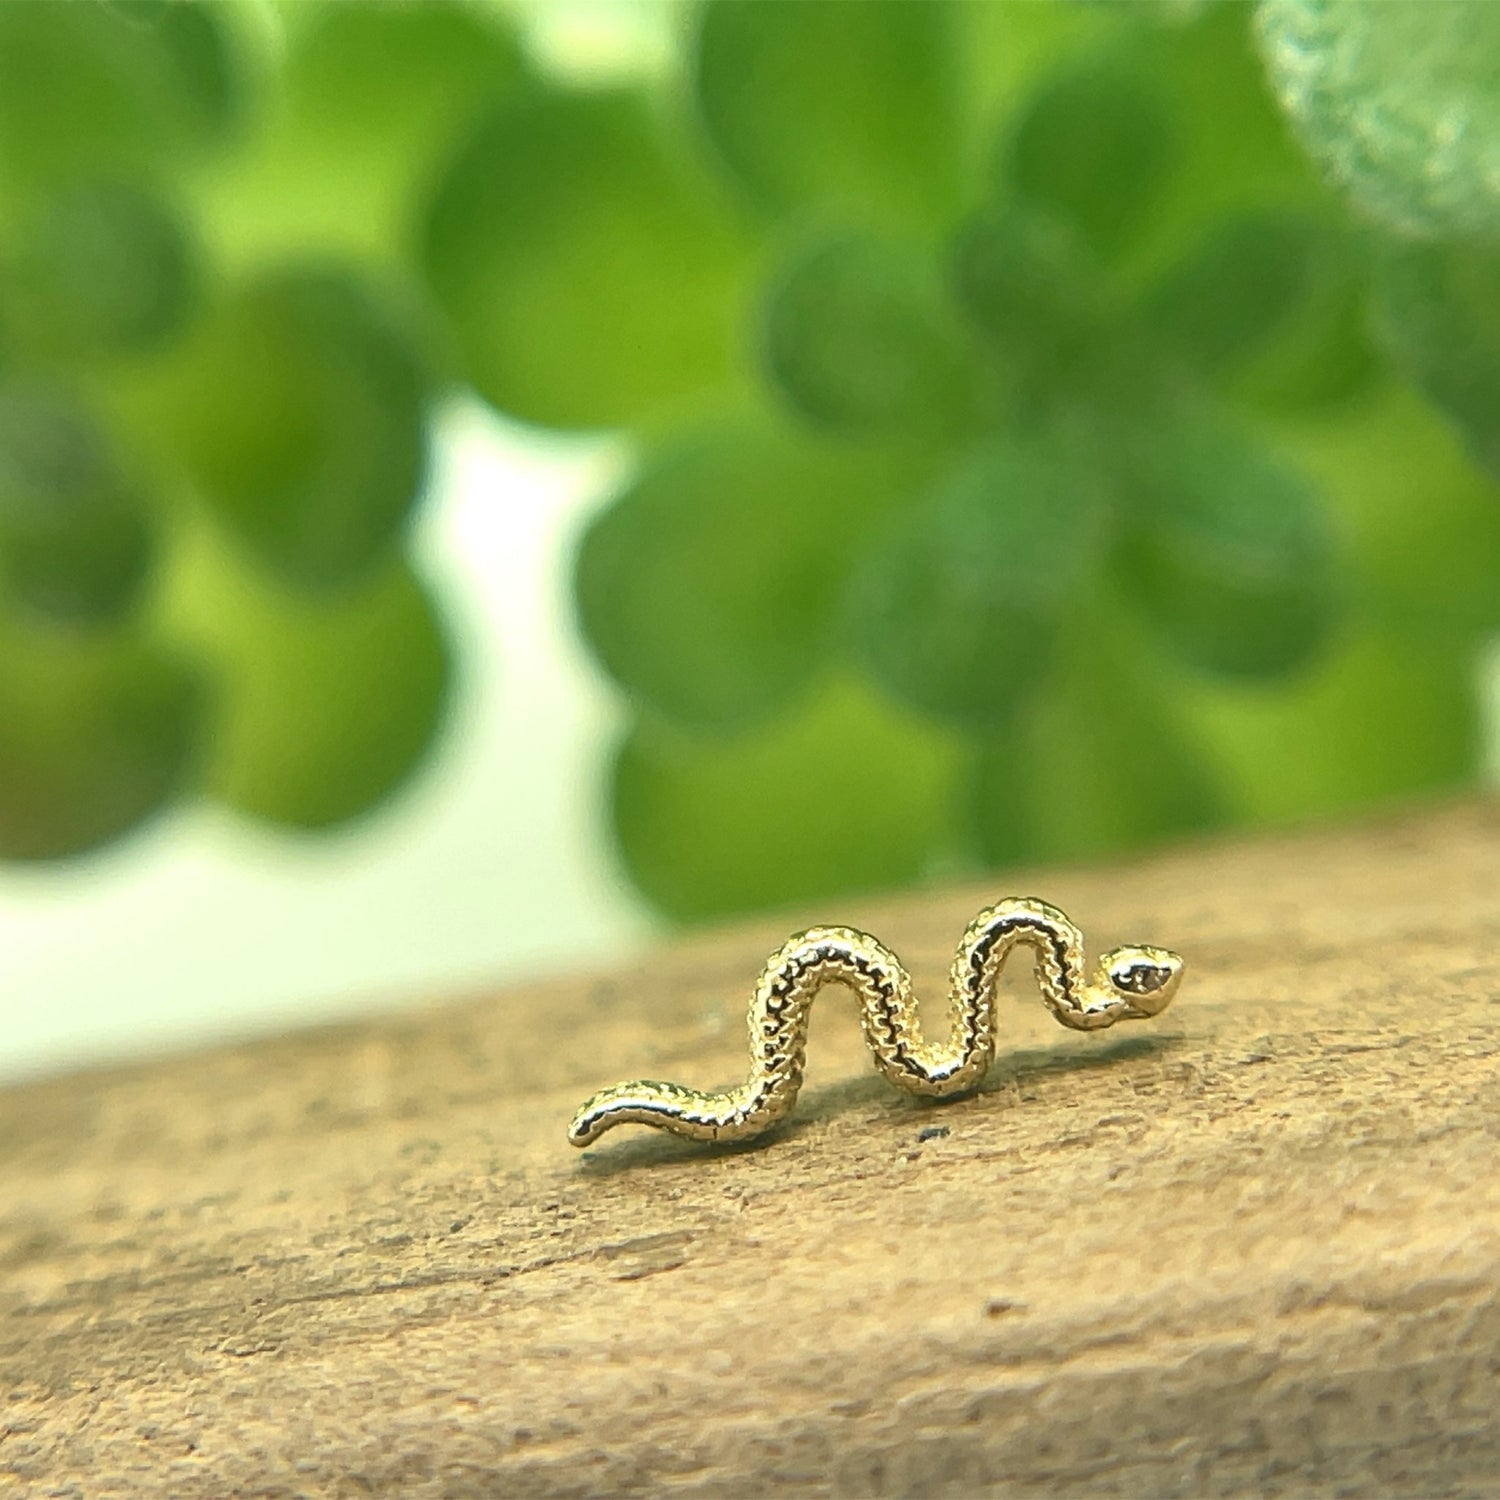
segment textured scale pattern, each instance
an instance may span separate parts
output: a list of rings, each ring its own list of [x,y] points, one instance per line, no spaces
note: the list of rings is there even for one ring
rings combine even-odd
[[[1182,977],[1182,959],[1167,950],[1139,945],[1105,953],[1092,980],[1086,979],[1082,934],[1060,910],[1040,900],[1010,898],[988,908],[970,924],[957,949],[951,975],[948,1035],[940,1042],[925,1037],[909,975],[896,956],[871,935],[843,927],[818,927],[791,937],[769,960],[758,981],[749,1010],[750,1070],[746,1082],[733,1090],[705,1093],[673,1083],[635,1081],[605,1089],[582,1104],[568,1130],[571,1143],[586,1147],[615,1125],[630,1123],[654,1126],[691,1139],[728,1142],[748,1140],[774,1127],[791,1112],[802,1083],[810,1008],[825,985],[840,984],[859,998],[864,1035],[880,1072],[894,1085],[912,1094],[949,1099],[979,1086],[996,1054],[996,983],[1013,949],[1031,947],[1042,1000],[1060,1025],[1088,1031],[1159,1014],[1170,1002]]]

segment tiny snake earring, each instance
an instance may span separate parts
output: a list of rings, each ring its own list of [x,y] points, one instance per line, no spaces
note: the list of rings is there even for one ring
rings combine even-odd
[[[1157,1015],[1170,1003],[1183,975],[1183,959],[1168,950],[1142,946],[1119,947],[1103,955],[1093,980],[1086,982],[1082,934],[1060,910],[1036,899],[1006,899],[980,913],[964,933],[953,963],[950,1000],[951,1035],[942,1045],[924,1039],[909,975],[894,954],[870,935],[840,927],[817,927],[791,938],[767,961],[749,1010],[751,1075],[740,1088],[712,1094],[674,1084],[644,1081],[620,1084],[596,1094],[580,1107],[569,1129],[569,1141],[585,1147],[618,1124],[645,1124],[696,1140],[731,1142],[757,1137],[790,1114],[802,1083],[810,1004],[825,984],[841,984],[859,996],[865,1037],[880,1071],[892,1084],[912,1094],[951,1098],[978,1087],[995,1056],[996,983],[1012,948],[1029,945],[1036,953],[1036,974],[1044,1004],[1062,1026],[1089,1031]]]

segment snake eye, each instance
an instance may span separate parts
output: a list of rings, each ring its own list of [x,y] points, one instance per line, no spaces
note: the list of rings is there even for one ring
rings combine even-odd
[[[1109,983],[1116,993],[1133,1001],[1132,1012],[1145,1016],[1157,1014],[1169,1004],[1181,978],[1183,964],[1179,956],[1164,949],[1133,947],[1114,951],[1106,956],[1105,970]]]
[[[1173,971],[1169,966],[1146,960],[1133,960],[1118,964],[1111,969],[1110,978],[1114,987],[1128,994],[1142,995],[1156,993],[1170,981]]]

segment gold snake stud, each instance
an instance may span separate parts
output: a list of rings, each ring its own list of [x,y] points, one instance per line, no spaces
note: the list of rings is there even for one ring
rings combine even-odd
[[[1058,1023],[1073,1029],[1095,1030],[1160,1014],[1173,999],[1185,967],[1178,954],[1151,946],[1125,946],[1104,953],[1091,981],[1086,980],[1082,934],[1063,912],[1040,900],[1011,898],[987,908],[968,926],[951,967],[950,1036],[943,1045],[924,1039],[910,977],[896,956],[872,936],[846,927],[817,927],[792,937],[771,957],[760,976],[749,1008],[750,1072],[745,1084],[724,1092],[702,1092],[672,1083],[636,1080],[594,1094],[578,1110],[567,1133],[574,1146],[587,1147],[613,1126],[629,1123],[653,1126],[694,1140],[733,1142],[751,1139],[774,1127],[791,1112],[802,1082],[812,999],[828,984],[840,984],[859,997],[864,1035],[879,1070],[894,1086],[913,1094],[947,1100],[979,1086],[996,1055],[996,983],[1013,948],[1032,947],[1041,998]]]

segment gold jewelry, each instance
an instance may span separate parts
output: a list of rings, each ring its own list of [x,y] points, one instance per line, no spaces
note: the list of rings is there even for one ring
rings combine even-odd
[[[909,975],[894,954],[870,935],[840,927],[818,927],[790,938],[766,963],[748,1011],[752,1068],[747,1082],[733,1090],[708,1094],[671,1083],[636,1081],[603,1090],[582,1104],[569,1127],[569,1141],[582,1148],[619,1123],[647,1124],[696,1140],[743,1141],[768,1130],[790,1114],[801,1086],[811,1002],[825,984],[838,983],[853,991],[861,1002],[864,1035],[880,1071],[895,1086],[913,1094],[948,1099],[978,1087],[993,1060],[996,1042],[996,982],[1013,947],[1033,947],[1041,998],[1058,1023],[1074,1029],[1094,1030],[1159,1014],[1171,1002],[1182,977],[1183,959],[1168,950],[1143,946],[1119,947],[1103,955],[1092,982],[1086,982],[1082,933],[1060,910],[1036,899],[1006,899],[980,913],[959,943],[952,970],[950,1039],[943,1046],[924,1040]]]

